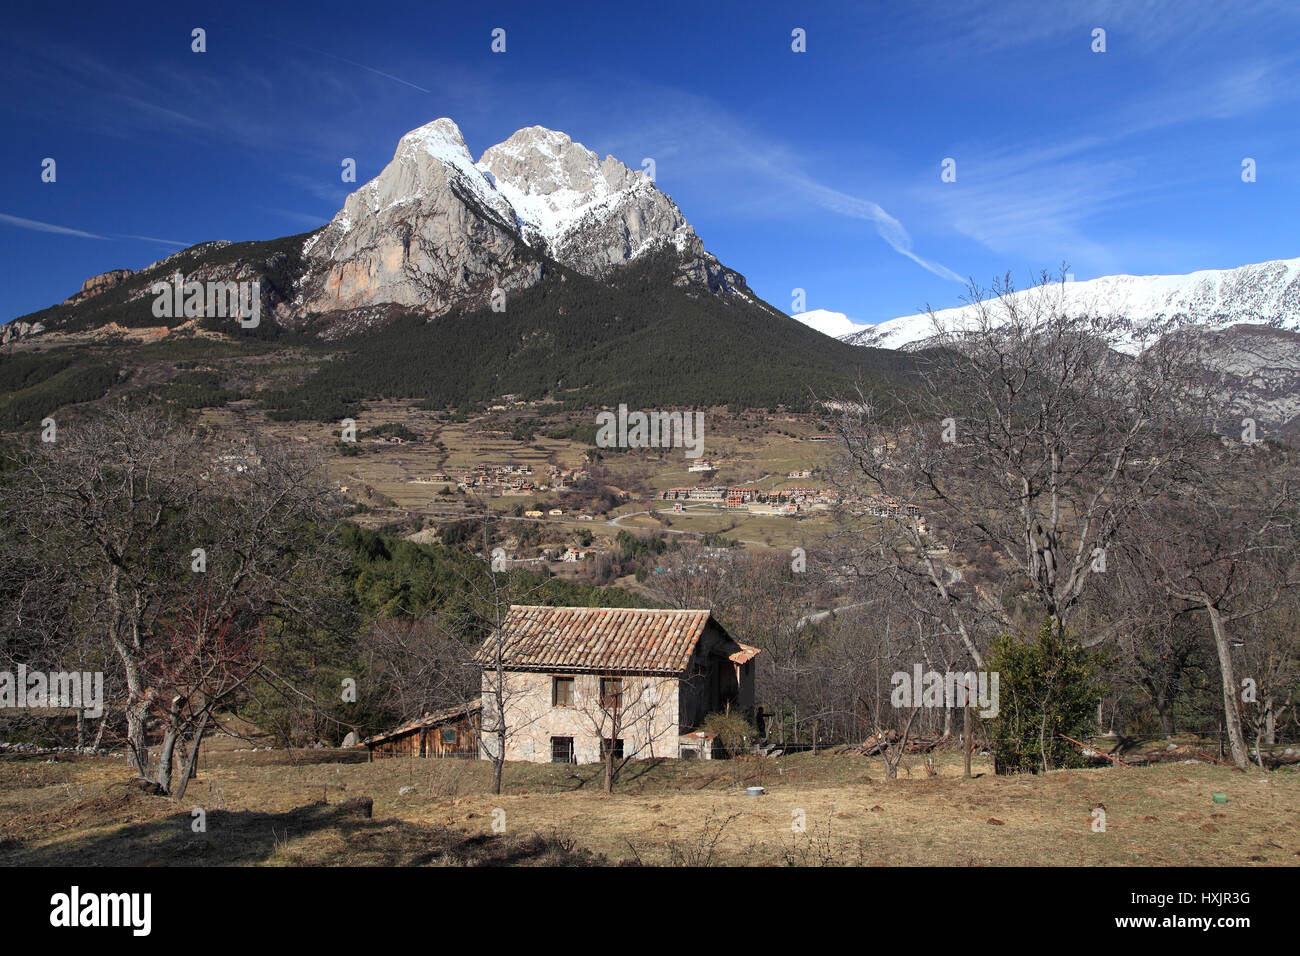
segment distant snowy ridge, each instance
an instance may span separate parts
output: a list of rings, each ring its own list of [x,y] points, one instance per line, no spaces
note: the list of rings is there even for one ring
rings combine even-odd
[[[1269,261],[1225,270],[1203,270],[1183,275],[1113,275],[1085,281],[1065,283],[1060,290],[1061,307],[1069,315],[1097,314],[1122,316],[1135,327],[1179,328],[1187,325],[1221,329],[1240,324],[1260,325],[1295,332],[1300,330],[1300,258]],[[854,345],[896,349],[920,348],[936,335],[936,326],[946,332],[959,332],[974,325],[975,309],[968,305],[936,311],[933,319],[927,314],[904,316],[840,336],[841,340]],[[1111,344],[1120,351],[1133,352],[1140,346],[1138,337],[1127,336]],[[1012,296],[1022,305],[1043,288],[1016,291]],[[995,317],[1001,310],[996,307],[990,310]]]
[[[872,327],[856,323],[849,319],[845,313],[821,309],[817,309],[791,315],[794,319],[828,336],[844,339],[855,333],[867,330]]]

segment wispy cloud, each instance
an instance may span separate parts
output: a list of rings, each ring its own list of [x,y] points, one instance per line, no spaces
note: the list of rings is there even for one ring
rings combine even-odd
[[[1087,49],[1093,28],[1106,29],[1109,49],[1173,58],[1227,42],[1230,36],[1257,36],[1262,22],[1293,26],[1300,18],[1300,10],[1292,0],[1237,0],[1233,3],[1192,3],[1187,0],[1094,0],[1075,4],[1043,3],[1039,0],[949,0],[942,4],[918,4],[912,7],[897,6],[886,21],[872,13],[872,26],[886,45],[906,49],[909,56],[957,58],[1025,47],[1040,47],[1046,43],[1073,37]]]
[[[318,199],[330,204],[336,210],[340,208],[349,191],[336,174],[327,179],[310,176],[295,172],[286,172],[283,177],[285,181],[308,193]]]
[[[1193,135],[1201,124],[1243,119],[1257,112],[1284,105],[1300,96],[1293,79],[1294,57],[1250,61],[1205,78],[1195,86],[1156,90],[1108,108],[1099,117],[1070,116],[1071,135],[989,145],[987,140],[953,144],[952,155],[959,157],[960,179],[958,185],[927,185],[921,192],[951,228],[1002,255],[1050,250],[1076,264],[1084,263],[1109,272],[1124,266],[1114,247],[1115,237],[1104,243],[1089,236],[1091,219],[1195,190],[1205,179],[1187,152],[1176,162],[1152,152],[1165,152],[1170,137],[1184,127]]]
[[[661,89],[652,95],[642,90],[642,101],[656,112],[638,123],[634,131],[621,132],[615,139],[645,141],[647,132],[662,145],[654,151],[658,158],[674,157],[674,168],[679,175],[684,169],[713,182],[726,180],[737,190],[748,185],[750,194],[767,200],[776,189],[834,214],[871,223],[889,248],[935,275],[950,281],[965,282],[957,272],[916,252],[910,233],[899,219],[874,200],[834,187],[808,171],[809,160],[785,142],[758,134],[711,101],[674,89]],[[632,152],[625,154],[624,161],[634,161]]]
[[[4,51],[13,76],[10,82],[17,94],[16,107],[34,117],[48,118],[42,107],[53,95],[68,104],[59,111],[59,122],[118,139],[136,139],[142,134],[155,135],[160,132],[172,135],[193,136],[196,131],[213,132],[214,125],[189,113],[157,102],[161,95],[177,100],[173,83],[154,82],[133,71],[117,67],[65,40],[43,40],[39,43],[15,44]]]
[[[210,124],[178,111],[164,107],[138,97],[116,92],[113,96],[144,113],[157,118],[165,125],[193,128],[210,128]]]
[[[309,214],[273,207],[267,207],[267,211],[294,222],[312,227],[319,227],[330,221],[331,217],[327,215]]]

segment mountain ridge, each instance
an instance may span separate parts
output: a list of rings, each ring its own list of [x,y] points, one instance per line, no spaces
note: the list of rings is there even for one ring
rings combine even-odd
[[[466,410],[511,394],[555,408],[615,404],[810,408],[815,396],[847,390],[864,378],[877,382],[906,375],[912,361],[885,351],[862,351],[810,330],[753,294],[743,277],[710,254],[680,209],[645,175],[608,156],[602,159],[564,133],[529,126],[473,159],[458,127],[445,117],[404,134],[384,170],[352,192],[329,223],[308,233],[257,242],[210,241],[179,251],[137,273],[118,271],[89,279],[75,296],[0,329],[10,351],[85,344],[85,353],[120,357],[122,377],[159,382],[163,371],[148,365],[148,354],[185,355],[190,363],[226,345],[284,347],[287,370],[241,367],[237,389],[277,418],[338,419],[367,399],[399,398]],[[179,272],[188,282],[259,282],[259,323],[245,329],[234,317],[154,313],[154,283],[172,283]],[[218,400],[224,379],[204,380],[205,400]],[[22,414],[45,407],[33,392]]]
[[[1034,311],[1033,297],[1041,292],[1060,293],[1059,298],[1048,297],[1046,307],[1072,315],[1123,316],[1122,330],[1110,344],[1119,351],[1131,355],[1170,336],[1194,337],[1214,372],[1214,385],[1226,422],[1247,418],[1259,420],[1279,435],[1300,436],[1300,257],[1249,264],[1229,269],[1197,271],[1179,275],[1138,276],[1119,274],[1078,282],[1064,282],[1056,289],[1039,286],[1010,293],[1013,305]],[[973,304],[928,313],[904,316],[838,338],[850,345],[910,352],[923,350],[934,342],[940,330],[959,335],[977,320]],[[997,306],[990,311],[995,319],[1004,310]]]
[[[1300,330],[1300,258],[1265,261],[1226,269],[1208,269],[1182,274],[1140,276],[1117,274],[1076,282],[1062,282],[1062,305],[1071,314],[1123,314],[1132,325],[1134,333],[1114,343],[1117,348],[1130,353],[1141,347],[1144,334],[1158,335],[1186,326],[1202,326],[1216,331],[1240,324],[1255,324],[1294,332]],[[920,349],[937,334],[929,312],[893,318],[839,338],[849,344],[898,349]],[[934,319],[944,331],[958,332],[970,325],[975,311],[972,304],[934,311]],[[1013,299],[1024,302],[1034,291],[1035,287],[1012,292]]]
[[[283,239],[256,243],[203,242],[138,271],[114,270],[86,279],[81,291],[54,306],[20,317],[0,328],[0,343],[53,331],[95,327],[96,297],[123,288],[134,315],[112,320],[125,328],[160,324],[146,310],[151,301],[149,287],[164,265],[188,266],[187,281],[245,281],[278,275],[263,292],[262,312],[287,329],[312,329],[328,340],[366,330],[395,310],[414,310],[434,318],[456,308],[486,305],[497,291],[509,295],[540,283],[550,261],[592,277],[604,277],[653,252],[668,251],[678,259],[673,283],[700,294],[734,295],[770,311],[748,287],[743,275],[722,265],[706,248],[677,205],[646,176],[608,155],[604,160],[564,133],[533,125],[486,149],[476,163],[456,122],[442,116],[401,136],[392,160],[373,178],[353,191],[329,223],[302,236],[299,249],[286,248]],[[232,258],[237,252],[251,256],[246,262]],[[262,259],[263,247],[275,253]]]

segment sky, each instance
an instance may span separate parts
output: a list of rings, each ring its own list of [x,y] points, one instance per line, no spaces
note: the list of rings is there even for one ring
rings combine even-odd
[[[1292,0],[1188,0],[794,3],[400,3],[8,4],[0,23],[0,322],[48,306],[78,291],[84,278],[116,268],[139,269],[195,242],[264,239],[308,231],[330,220],[350,190],[381,172],[404,132],[446,115],[458,123],[475,158],[522,126],[545,125],[636,169],[652,157],[658,186],[675,200],[708,248],[767,301],[788,312],[826,308],[862,324],[961,303],[972,280],[983,289],[1008,272],[1020,287],[1065,264],[1077,280],[1115,273],[1177,273],[1300,256],[1300,4]],[[357,184],[340,179],[346,158],[356,161]],[[194,29],[205,30],[205,53],[192,50]],[[495,29],[505,30],[505,52],[491,51]],[[1254,182],[1242,181],[1247,159],[1253,160]]]

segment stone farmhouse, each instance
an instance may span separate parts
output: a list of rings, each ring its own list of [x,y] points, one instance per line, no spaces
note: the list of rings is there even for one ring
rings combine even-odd
[[[733,639],[707,610],[675,610],[526,606],[512,606],[500,630],[487,638],[475,658],[484,669],[480,745],[484,757],[494,756],[501,740],[494,732],[498,712],[505,712],[506,760],[589,763],[599,761],[610,747],[618,758],[701,756],[699,725],[712,712],[739,712],[752,719],[755,705],[754,659],[761,651]]]

